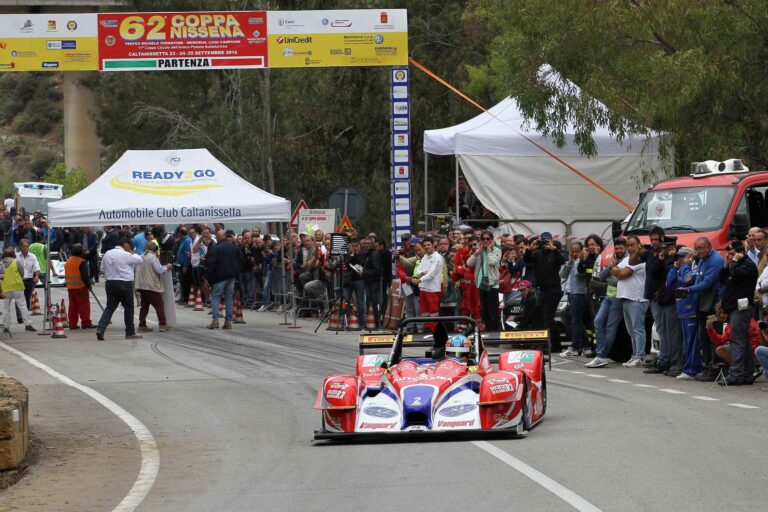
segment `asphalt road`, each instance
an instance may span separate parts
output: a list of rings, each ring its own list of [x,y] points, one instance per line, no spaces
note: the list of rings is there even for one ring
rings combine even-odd
[[[718,386],[645,375],[638,369],[612,368],[592,370],[583,368],[584,358],[566,360],[556,357],[549,378],[548,416],[525,438],[474,443],[469,441],[346,445],[311,444],[312,431],[319,426],[319,414],[312,409],[317,388],[326,374],[352,372],[357,350],[354,334],[312,333],[315,323],[301,322],[296,330],[277,325],[283,319],[272,313],[246,313],[247,323],[229,331],[207,331],[208,314],[180,308],[178,315],[183,327],[169,333],[151,333],[135,345],[122,337],[122,318],[116,315],[105,342],[97,342],[93,332],[70,332],[64,341],[22,332],[15,326],[14,337],[3,342],[112,400],[143,423],[157,442],[160,464],[156,479],[137,511],[382,510],[464,511],[473,509],[580,510],[747,510],[763,508],[768,499],[766,452],[768,433],[768,383],[762,378],[754,386],[722,390]],[[0,511],[113,511],[134,485],[142,462],[139,444],[129,426],[98,402],[2,349],[0,368],[29,385],[34,446],[29,473],[15,486],[0,494]]]

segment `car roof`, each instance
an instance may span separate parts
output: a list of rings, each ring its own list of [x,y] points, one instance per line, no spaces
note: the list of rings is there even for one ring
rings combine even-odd
[[[688,187],[732,186],[745,181],[749,182],[768,179],[768,172],[749,172],[747,173],[734,173],[716,174],[698,177],[686,176],[673,178],[656,183],[650,190],[661,190]]]

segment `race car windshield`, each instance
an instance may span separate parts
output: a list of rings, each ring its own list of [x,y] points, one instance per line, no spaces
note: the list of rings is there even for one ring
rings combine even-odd
[[[653,226],[659,226],[670,232],[704,232],[716,230],[722,226],[735,193],[735,187],[691,187],[650,191],[645,195],[633,214],[627,227],[627,234],[647,234]]]

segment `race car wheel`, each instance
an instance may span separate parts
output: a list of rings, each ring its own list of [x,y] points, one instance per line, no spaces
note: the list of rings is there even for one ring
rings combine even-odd
[[[522,425],[524,431],[528,431],[531,427],[532,409],[532,405],[530,391],[527,380],[524,385],[523,401],[522,414]]]

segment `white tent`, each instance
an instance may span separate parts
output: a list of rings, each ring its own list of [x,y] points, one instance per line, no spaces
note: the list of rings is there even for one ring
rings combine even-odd
[[[219,161],[205,149],[187,149],[183,150],[128,150],[103,174],[86,188],[68,199],[50,203],[48,209],[49,221],[52,226],[86,226],[101,225],[194,223],[198,222],[289,221],[291,216],[290,201],[268,193],[247,182]]]
[[[429,155],[455,155],[457,160],[457,179],[460,166],[472,189],[483,204],[502,219],[514,219],[526,222],[561,222],[561,235],[571,234],[574,223],[589,223],[588,231],[613,219],[620,219],[627,215],[628,208],[544,152],[531,141],[541,146],[631,206],[636,203],[639,190],[644,188],[643,176],[662,176],[658,140],[628,139],[618,144],[606,128],[599,128],[592,136],[596,144],[597,156],[590,158],[580,155],[572,126],[566,129],[566,146],[560,149],[540,133],[528,128],[515,100],[507,98],[487,111],[456,126],[424,131],[425,162]]]

